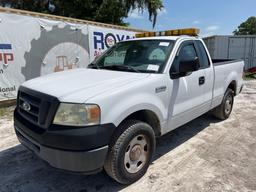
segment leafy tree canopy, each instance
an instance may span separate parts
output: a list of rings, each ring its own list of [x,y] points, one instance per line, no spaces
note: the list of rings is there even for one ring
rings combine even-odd
[[[38,12],[45,13],[49,13],[57,15],[75,18],[91,20],[101,22],[119,25],[129,25],[122,20],[128,17],[129,12],[137,9],[141,12],[147,10],[149,14],[149,19],[152,23],[154,28],[155,25],[158,11],[162,9],[163,5],[162,0],[0,0],[0,5],[4,6]]]
[[[233,32],[235,36],[236,35],[256,35],[256,17],[254,16],[249,18],[239,26],[238,25],[238,29],[237,29]]]

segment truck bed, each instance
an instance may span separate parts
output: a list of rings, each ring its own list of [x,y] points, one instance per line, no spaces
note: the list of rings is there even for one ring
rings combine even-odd
[[[221,102],[224,94],[228,86],[231,81],[231,79],[234,79],[236,84],[235,83],[236,90],[235,94],[236,96],[239,92],[243,83],[242,78],[243,71],[244,67],[244,61],[240,60],[216,59],[218,60],[214,59],[212,61],[214,68],[215,77],[214,84],[213,96],[214,100],[213,99],[214,106],[218,106]]]
[[[212,59],[212,62],[214,66],[222,65],[235,63],[238,62],[243,61],[240,59]]]

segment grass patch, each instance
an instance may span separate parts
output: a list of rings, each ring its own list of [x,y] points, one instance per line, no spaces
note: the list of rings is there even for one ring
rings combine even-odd
[[[243,79],[246,80],[255,80],[256,78],[256,73],[253,73],[248,72],[244,73]]]

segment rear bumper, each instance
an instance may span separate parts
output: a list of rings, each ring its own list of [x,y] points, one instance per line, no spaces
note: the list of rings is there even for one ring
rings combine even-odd
[[[14,126],[17,137],[21,143],[53,167],[64,170],[73,172],[77,172],[85,174],[89,174],[100,171],[103,167],[108,150],[108,145],[112,135],[116,127],[112,124],[98,125],[97,126],[81,127],[62,126],[52,125],[46,129],[43,129],[29,122],[20,115],[17,108],[14,113]]]

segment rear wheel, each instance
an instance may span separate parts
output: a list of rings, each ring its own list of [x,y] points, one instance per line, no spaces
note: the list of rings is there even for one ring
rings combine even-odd
[[[232,111],[233,107],[234,97],[234,93],[232,89],[228,88],[223,98],[223,100],[221,104],[222,105],[220,105],[213,110],[213,115],[222,120],[224,120],[228,118],[229,118],[230,115]]]
[[[110,148],[104,167],[107,174],[118,182],[124,184],[129,184],[135,182],[143,176],[147,170],[152,158],[155,148],[155,137],[153,129],[147,124],[142,122],[133,120],[125,121],[120,127],[118,127],[120,133],[116,133],[115,138],[111,144]]]

